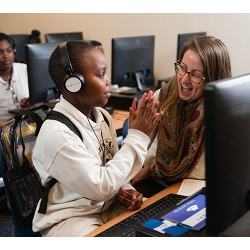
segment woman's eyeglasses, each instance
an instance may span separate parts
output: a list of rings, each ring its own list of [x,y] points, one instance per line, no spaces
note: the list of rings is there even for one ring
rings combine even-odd
[[[205,77],[200,75],[197,73],[189,71],[183,66],[181,64],[177,62],[178,63],[174,63],[176,73],[177,73],[182,76],[185,76],[183,75],[188,74],[189,77],[191,81],[192,82],[196,84],[200,84],[202,80],[203,80],[207,79]]]

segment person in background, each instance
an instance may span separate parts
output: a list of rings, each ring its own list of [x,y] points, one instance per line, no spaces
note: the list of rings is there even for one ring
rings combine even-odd
[[[9,121],[14,115],[8,112],[12,110],[16,109],[20,107],[25,107],[29,105],[29,92],[28,85],[27,68],[26,64],[14,62],[15,54],[15,44],[13,39],[8,35],[4,33],[0,33],[0,128]]]
[[[11,113],[9,111],[18,109],[20,107],[26,107],[29,103],[28,77],[27,76],[27,68],[26,64],[18,63],[14,63],[15,55],[15,43],[11,36],[4,33],[0,32],[0,136],[2,131],[2,127],[11,119],[15,116]],[[3,152],[2,145],[0,142],[0,164],[1,166],[0,177],[4,176],[2,172],[3,166],[6,166],[6,161]]]
[[[35,29],[34,28],[31,32],[31,33],[28,38],[28,44],[34,44],[41,43],[40,32],[39,30]]]
[[[222,41],[216,38],[209,36],[192,39],[185,46],[178,61],[174,65],[176,74],[172,80],[155,93],[159,100],[160,108],[164,114],[155,133],[157,133],[155,139],[150,148],[142,170],[135,176],[131,182],[138,191],[148,197],[158,192],[173,182],[187,178],[205,179],[204,144],[204,99],[203,95],[205,85],[209,82],[231,77],[231,68],[229,54],[227,49]]]
[[[128,209],[133,211],[141,206],[143,196],[128,183],[141,169],[147,151],[147,147],[150,141],[149,136],[161,117],[161,113],[157,112],[158,104],[152,92],[145,93],[139,103],[135,98],[132,103],[133,115],[130,119],[130,130],[119,151],[116,140],[116,132],[113,126],[112,119],[108,112],[101,107],[105,106],[111,94],[109,89],[110,81],[107,75],[107,61],[104,55],[99,49],[87,42],[80,41],[61,42],[51,55],[49,63],[49,73],[62,94],[60,101],[53,109],[64,114],[74,123],[81,133],[83,140],[62,123],[54,120],[46,120],[43,124],[37,137],[32,156],[34,166],[40,176],[43,185],[47,184],[52,177],[59,181],[50,189],[48,199],[46,215],[38,212],[40,201],[38,204],[33,221],[33,231],[40,231],[43,236],[82,236],[95,229],[118,213],[117,203]]]

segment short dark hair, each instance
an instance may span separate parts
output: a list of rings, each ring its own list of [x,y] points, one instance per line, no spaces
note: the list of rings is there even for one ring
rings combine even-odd
[[[90,40],[90,43],[94,46],[102,46],[102,43],[96,40]]]
[[[13,50],[14,51],[15,51],[15,47],[16,47],[14,39],[9,35],[5,34],[7,33],[0,32],[0,41],[7,41],[11,46]]]
[[[84,62],[82,55],[91,49],[95,48],[91,43],[84,41],[68,41],[67,44],[67,48],[71,64],[73,68],[74,72],[78,72],[78,71],[82,66]],[[62,92],[63,88],[63,84],[67,73],[66,73],[61,61],[60,50],[58,45],[55,50],[52,53],[49,62],[49,72],[51,77],[55,83],[58,89]]]

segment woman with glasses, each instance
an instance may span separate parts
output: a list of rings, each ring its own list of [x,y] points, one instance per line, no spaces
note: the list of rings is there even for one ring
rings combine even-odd
[[[179,59],[174,65],[176,74],[172,80],[155,93],[158,97],[161,109],[164,114],[159,124],[156,136],[150,148],[142,170],[133,178],[132,183],[138,191],[143,193],[147,198],[171,183],[189,177],[187,178],[205,179],[204,144],[204,101],[203,94],[206,83],[222,79],[231,77],[231,68],[229,54],[227,49],[222,41],[210,36],[205,37],[195,38],[189,41],[184,47]]]

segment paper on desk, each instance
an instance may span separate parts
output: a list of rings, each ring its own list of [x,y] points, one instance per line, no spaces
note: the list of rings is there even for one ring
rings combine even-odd
[[[198,191],[206,185],[205,180],[189,179],[184,179],[182,182],[181,186],[178,191],[177,194],[187,196],[191,195],[196,192]]]

